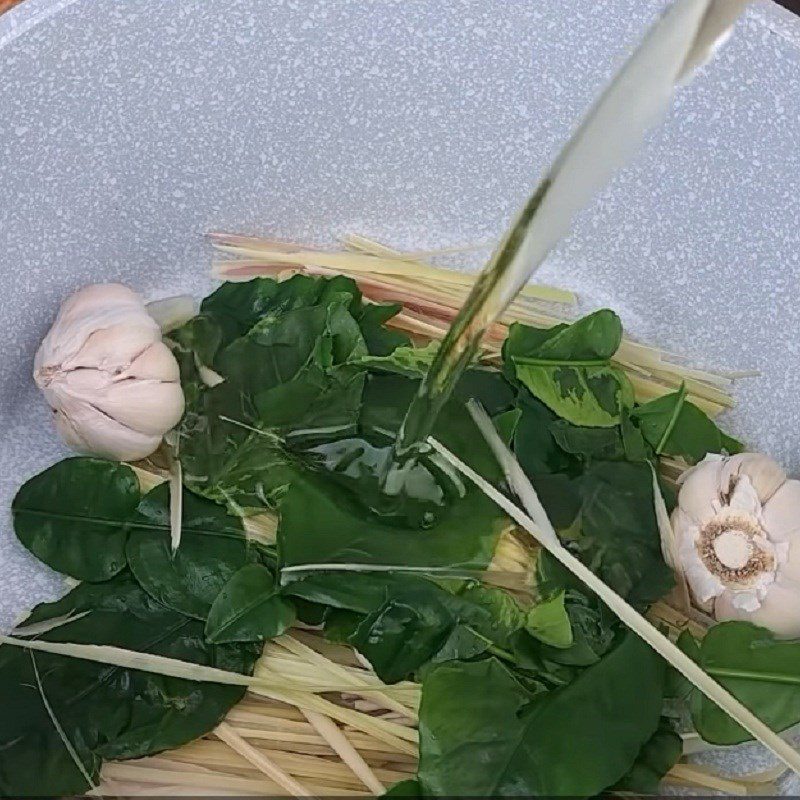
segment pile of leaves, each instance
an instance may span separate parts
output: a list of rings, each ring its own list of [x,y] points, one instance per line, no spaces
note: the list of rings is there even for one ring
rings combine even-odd
[[[282,282],[264,278],[224,285],[203,301],[199,315],[170,335],[187,400],[178,449],[184,479],[182,537],[177,552],[171,552],[168,484],[143,494],[130,466],[91,458],[67,458],[24,484],[13,503],[15,532],[40,561],[80,582],[64,599],[35,608],[18,635],[50,641],[112,645],[244,673],[251,673],[262,644],[300,620],[357,649],[387,684],[412,678],[421,684],[419,778],[391,790],[404,795],[594,795],[608,789],[650,793],[681,754],[680,740],[664,711],[666,698],[688,695],[655,654],[553,560],[539,554],[529,594],[513,594],[474,580],[489,565],[507,521],[497,507],[473,486],[460,483],[433,453],[420,458],[412,483],[418,490],[383,508],[377,483],[404,415],[437,346],[418,347],[388,323],[400,307],[365,303],[352,279],[297,276]],[[602,310],[575,323],[544,330],[514,324],[504,347],[502,370],[477,365],[466,372],[436,423],[434,436],[491,482],[502,484],[502,474],[465,407],[473,399],[487,410],[529,476],[564,543],[612,588],[642,610],[671,590],[672,575],[662,556],[655,506],[653,468],[662,453],[697,461],[708,453],[739,448],[680,391],[638,406],[627,378],[612,362],[623,332],[614,312]],[[0,653],[0,794],[79,794],[97,778],[103,759],[135,758],[180,745],[210,732],[243,694],[240,688],[171,678],[3,645]],[[769,682],[775,663],[742,655],[740,639],[760,638],[759,653],[776,651],[788,666],[800,657],[752,625],[718,625],[702,645],[686,640],[683,646],[710,670],[725,663],[724,682],[746,702],[775,696],[768,721],[780,729],[800,719],[797,683]],[[699,696],[691,699],[696,725],[712,741],[741,741],[745,734]],[[274,546],[247,539],[242,519],[269,509],[280,518]]]

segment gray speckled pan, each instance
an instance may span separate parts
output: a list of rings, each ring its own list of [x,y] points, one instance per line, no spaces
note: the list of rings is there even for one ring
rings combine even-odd
[[[59,590],[58,582],[15,544],[5,511],[19,482],[62,455],[29,377],[33,353],[63,295],[87,282],[121,279],[150,297],[184,290],[205,293],[210,256],[202,234],[214,228],[322,241],[351,230],[415,249],[495,238],[575,122],[663,4],[662,0],[457,0],[125,0],[29,0],[0,18],[0,254],[4,339],[0,361],[0,408],[4,433],[0,447],[0,629],[20,611]],[[679,98],[664,128],[650,136],[644,152],[581,217],[573,235],[549,258],[540,278],[580,291],[584,308],[611,305],[638,336],[708,365],[762,370],[762,378],[742,383],[729,425],[749,442],[800,468],[800,21],[770,2],[753,5],[719,58]],[[738,751],[737,762],[743,769],[765,755],[751,748]]]

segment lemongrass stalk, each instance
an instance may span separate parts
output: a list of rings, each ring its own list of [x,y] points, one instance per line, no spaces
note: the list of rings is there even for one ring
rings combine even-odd
[[[309,797],[313,796],[312,792],[276,764],[262,752],[256,749],[249,744],[230,727],[227,723],[223,722],[214,730],[215,735],[250,763],[293,796],[298,797]]]
[[[522,510],[435,439],[429,438],[430,445],[494,501],[563,565],[601,598],[621,620],[694,685],[700,691],[747,731],[776,755],[790,768],[800,775],[800,753],[778,736],[728,691],[713,679],[626,601],[620,597],[556,540],[554,543],[555,532],[540,504],[534,489],[522,472],[522,479],[512,487],[525,506],[528,513]],[[504,448],[508,459],[515,459],[498,436],[489,444],[498,450]]]
[[[14,637],[21,637],[38,636],[80,619],[91,613],[90,610],[78,613],[71,612],[64,615],[28,625],[19,625],[13,628],[11,632]]]
[[[148,762],[141,763],[133,762],[107,762],[103,771],[105,775],[116,780],[158,785],[193,787],[197,789],[217,789],[216,796],[232,791],[244,791],[262,796],[273,797],[281,787],[273,781],[265,778],[259,779],[245,778],[232,774],[193,769],[184,770],[173,767],[165,767],[161,761],[157,767],[147,765]],[[317,797],[335,794],[327,787],[320,787],[322,791],[313,786],[308,787]]]
[[[325,740],[362,783],[376,795],[385,794],[386,788],[378,779],[375,774],[367,763],[344,734],[328,717],[313,711],[303,711],[309,722]]]
[[[65,748],[69,756],[86,782],[88,786],[94,789],[98,788],[97,784],[86,768],[55,714],[46,696],[34,654],[29,652],[35,679],[40,696],[46,712],[50,720]]]
[[[344,683],[349,683],[352,688],[348,690],[359,694],[362,688],[370,686],[370,682],[365,678],[354,675],[352,671],[340,666],[289,634],[283,634],[274,640],[276,644],[291,652],[306,658],[318,668],[326,671]],[[416,712],[400,699],[396,699],[385,693],[379,692],[370,694],[372,701],[378,703],[383,703],[386,707],[405,715],[412,720],[417,720]],[[418,691],[418,687],[413,684],[408,684],[408,688]],[[378,681],[378,687],[383,688],[384,684]]]
[[[188,680],[240,686],[256,691],[283,693],[300,693],[353,691],[348,685],[319,683],[312,687],[295,683],[271,672],[264,670],[259,674],[251,676],[157,655],[124,649],[112,646],[54,642],[22,639],[0,635],[0,643],[84,660]],[[377,691],[394,691],[393,687],[386,686]],[[365,687],[361,691],[368,693],[374,690]]]

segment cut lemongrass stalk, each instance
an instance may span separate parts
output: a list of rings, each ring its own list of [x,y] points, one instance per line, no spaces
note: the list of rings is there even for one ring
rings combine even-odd
[[[429,437],[430,445],[468,478],[546,549],[565,567],[601,598],[623,623],[636,633],[700,691],[800,776],[800,753],[784,741],[729,692],[712,678],[626,601],[611,589],[580,561],[557,541],[553,542],[555,531],[543,510],[533,487],[525,476],[512,488],[526,508],[525,512],[436,440]],[[504,449],[508,458],[514,458],[495,431],[490,444],[493,450]]]
[[[387,788],[380,782],[370,767],[339,728],[328,717],[313,711],[304,710],[304,714],[312,726],[328,743],[333,750],[352,771],[361,782],[377,796],[383,795]]]
[[[276,644],[314,664],[318,668],[323,669],[337,679],[350,684],[353,688],[348,690],[358,694],[362,688],[370,685],[365,678],[354,675],[352,671],[330,660],[290,634],[284,634],[273,640]],[[416,712],[408,707],[401,700],[396,699],[385,693],[371,694],[370,699],[377,703],[383,703],[385,707],[398,712],[415,721],[417,720]],[[418,688],[413,684],[409,684],[409,688]]]
[[[88,785],[93,789],[97,789],[97,784],[86,768],[86,767],[65,732],[54,712],[46,696],[36,661],[33,652],[29,652],[33,670],[38,690],[47,714],[51,722],[63,744],[70,758]]]
[[[88,615],[91,611],[83,611],[85,612],[75,613],[71,612],[65,615],[53,618],[37,623],[33,623],[29,625],[18,625],[10,632],[14,637],[21,637],[38,636],[80,619]]]
[[[103,769],[104,775],[119,781],[126,781],[149,784],[157,786],[174,786],[191,787],[202,790],[209,789],[216,789],[215,796],[227,796],[228,792],[243,791],[261,796],[274,796],[276,788],[281,788],[272,780],[261,780],[239,777],[238,775],[197,769],[183,770],[172,764],[167,766],[162,760],[156,768],[135,762],[108,762]]]
[[[358,234],[347,234],[341,238],[341,242],[348,248],[379,255],[416,260],[456,254],[490,249],[494,247],[496,243],[492,241],[471,244],[412,251],[400,251]]]
[[[200,378],[204,385],[210,388],[212,388],[224,382],[224,378],[212,369],[201,363],[196,358],[196,367]]]
[[[176,431],[171,431],[164,436],[169,464],[169,508],[171,552],[173,556],[179,548],[182,536],[183,496],[182,466],[178,456],[179,438]]]
[[[227,723],[223,722],[213,731],[220,739],[254,766],[292,795],[296,797],[312,797],[313,793],[277,765],[261,751],[258,750],[248,743],[231,728]]]
[[[467,404],[468,410],[501,467],[508,483],[518,495],[520,491],[524,492],[524,497],[520,497],[527,512],[539,528],[539,538],[544,539],[540,543],[551,549],[561,549],[560,541],[534,489],[529,483],[519,462],[502,441],[490,418],[476,401],[470,400]]]
[[[675,594],[679,608],[686,612],[691,608],[691,603],[688,585],[685,575],[680,567],[680,557],[678,545],[667,508],[661,492],[657,474],[655,469],[651,464],[652,484],[654,503],[654,510],[660,537],[662,555],[666,563],[672,570],[676,581]]]
[[[267,691],[255,686],[249,690],[257,695],[264,695],[268,697],[302,709],[317,711],[338,721],[343,724],[359,730],[392,746],[398,751],[413,755],[417,753],[418,736],[416,731],[399,724],[387,721],[379,717],[370,716],[336,704],[316,695],[305,692]]]
[[[315,266],[324,267],[342,272],[366,272],[374,275],[417,274],[422,273],[429,277],[435,275],[440,282],[460,285],[474,281],[474,276],[456,271],[430,265],[411,259],[381,256],[341,250],[333,251],[312,250],[306,249],[289,252],[274,249],[270,246],[252,243],[242,246],[215,243],[215,247],[221,251],[255,261],[259,259],[269,263],[300,267]],[[523,288],[526,296],[561,304],[573,304],[576,298],[572,292],[544,285],[531,284]],[[235,272],[237,268],[237,260],[215,261],[214,270],[219,274],[225,274],[230,271]]]
[[[134,472],[139,483],[140,490],[145,494],[157,486],[163,483],[167,480],[164,476],[135,464],[128,464]]]
[[[267,671],[251,676],[157,655],[104,645],[93,645],[21,639],[0,635],[0,643],[84,660],[188,680],[239,686],[266,692],[312,694],[330,692],[353,691],[349,685],[320,683],[315,686],[296,684],[291,680]],[[362,693],[404,691],[404,687],[385,686],[374,690],[368,687],[361,689]]]

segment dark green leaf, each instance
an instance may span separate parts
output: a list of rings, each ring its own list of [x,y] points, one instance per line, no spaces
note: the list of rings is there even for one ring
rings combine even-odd
[[[493,418],[493,422],[503,442],[510,447],[513,441],[517,426],[521,418],[522,412],[518,407],[513,409],[499,414]]]
[[[717,680],[773,730],[782,731],[800,722],[800,642],[779,640],[768,630],[746,622],[733,621],[721,623],[711,627],[699,646],[699,658],[695,647],[691,647],[690,652],[708,674]],[[702,738],[711,743],[723,745],[737,744],[751,738],[749,734],[696,689],[691,696],[692,718],[696,729]],[[684,639],[684,648],[690,644]]]
[[[482,366],[475,366],[466,370],[457,382],[452,395],[453,399],[465,403],[470,400],[477,401],[490,417],[494,417],[504,412],[513,410],[515,402],[515,391],[511,384],[507,381],[502,372],[496,369]]]
[[[409,581],[409,586],[394,593],[384,605],[366,617],[349,640],[370,662],[380,678],[387,683],[394,683],[411,676],[443,648],[458,621],[450,602],[453,598],[448,593],[428,581]]]
[[[237,571],[225,585],[212,604],[205,627],[205,634],[208,641],[214,643],[268,640],[281,634],[291,626],[295,618],[294,608],[290,602],[279,596],[273,575],[267,567],[257,564],[248,564]]]
[[[175,553],[171,552],[168,484],[162,484],[145,495],[131,521],[131,529],[127,547],[128,562],[136,579],[149,594],[160,603],[183,614],[205,620],[213,602],[228,581],[247,561],[247,545],[240,519],[227,514],[220,506],[187,492],[183,496],[182,536],[180,546]]]
[[[419,778],[425,794],[448,796],[557,795],[593,796],[620,780],[631,768],[645,743],[650,739],[659,724],[664,667],[659,657],[633,634],[627,634],[619,646],[563,689],[532,695],[502,664],[493,659],[469,663],[451,662],[432,669],[425,678],[420,716],[420,755]]]
[[[614,787],[615,791],[654,795],[659,793],[661,780],[678,761],[682,755],[683,745],[681,737],[676,733],[671,722],[663,716],[657,729],[651,738],[643,747],[631,769]]]
[[[713,421],[700,409],[686,399],[686,390],[683,386],[679,391],[658,398],[636,408],[633,414],[645,438],[658,454],[681,456],[691,463],[699,462],[709,453],[721,453],[725,448],[732,452],[740,452],[743,447],[740,443],[722,433]]]
[[[584,317],[570,325],[559,324],[549,329],[537,329],[517,323],[511,326],[505,352],[506,357],[525,356],[533,356],[552,361],[571,361],[608,360],[613,357],[619,347],[622,337],[622,325],[618,316],[612,310],[602,309]]]
[[[395,588],[406,586],[407,576],[385,573],[318,572],[306,575],[285,586],[282,591],[283,595],[299,598],[333,608],[356,612],[362,615],[372,612],[385,602],[389,593]]]
[[[122,464],[93,458],[70,458],[56,464],[23,485],[13,501],[12,510],[16,534],[25,547],[50,567],[80,580],[95,581],[107,580],[126,566],[125,545],[128,536],[127,519],[136,507],[140,497],[139,485],[132,468]]]
[[[205,388],[201,367],[210,368],[221,345],[222,335],[218,323],[206,315],[198,315],[180,327],[170,332],[166,340],[179,365],[182,386],[188,410],[192,409]]]
[[[182,680],[38,652],[35,659],[46,696],[62,728],[89,771],[96,777],[100,758],[136,758],[180,746],[211,731],[243,695],[243,688]],[[240,672],[250,672],[258,653],[250,646],[211,646],[204,643],[202,625],[153,602],[126,572],[103,584],[82,584],[57,603],[38,606],[26,623],[59,617],[71,611],[91,613],[42,635],[43,640],[116,646]],[[0,648],[0,781],[0,793],[10,796],[59,795],[82,792],[88,787],[69,757],[44,708],[33,672],[31,654],[20,648],[5,645]]]
[[[582,560],[619,594],[638,604],[648,604],[664,596],[673,584],[672,572],[663,560],[654,506],[652,475],[649,464],[621,462],[595,462],[581,479],[581,534],[576,543]]]
[[[355,314],[369,353],[375,356],[386,356],[390,354],[397,348],[411,345],[411,341],[408,335],[396,329],[386,327],[385,323],[399,312],[403,307],[399,304],[387,304],[365,303],[359,312]]]
[[[586,459],[617,460],[625,458],[626,454],[619,428],[602,428],[580,427],[561,419],[554,422],[551,426],[551,431],[554,439],[558,446],[567,453]]]
[[[564,648],[546,647],[540,648],[540,653],[547,665],[557,664],[566,667],[586,667],[597,663],[611,648],[619,625],[616,617],[596,598],[588,598],[579,591],[570,588],[565,595],[565,607],[570,624],[573,640],[570,646]]]
[[[216,320],[222,331],[222,339],[224,346],[246,334],[260,321],[266,317],[276,318],[294,309],[317,304],[323,282],[310,276],[296,275],[288,280],[280,282],[269,278],[257,278],[243,283],[225,283],[201,303],[201,312]]]

